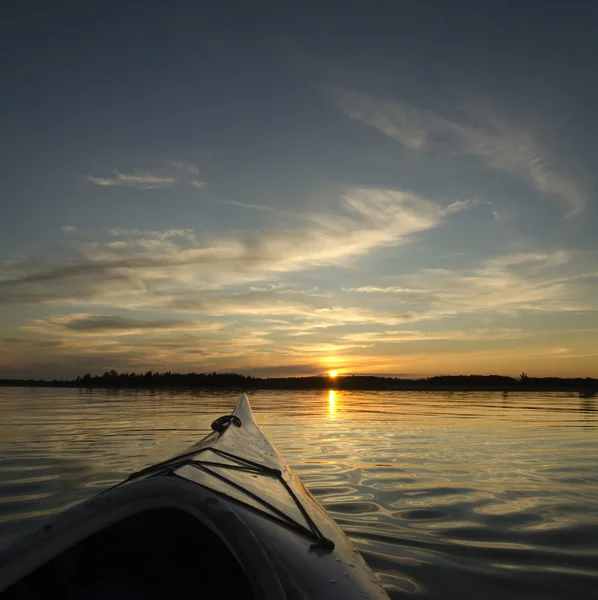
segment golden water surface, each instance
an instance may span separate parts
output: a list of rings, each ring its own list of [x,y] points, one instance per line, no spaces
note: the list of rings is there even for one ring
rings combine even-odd
[[[537,599],[598,598],[598,399],[584,399],[565,393],[481,393],[331,392],[260,392],[249,395],[259,425],[323,505],[355,543],[394,599],[414,595],[437,599],[460,598],[532,598]],[[239,394],[201,392],[85,390],[53,388],[0,388],[0,546],[52,515],[124,478],[127,474],[185,449],[208,431],[211,420],[232,410]]]

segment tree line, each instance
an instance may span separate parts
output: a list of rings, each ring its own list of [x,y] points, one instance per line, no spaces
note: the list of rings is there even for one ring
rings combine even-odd
[[[519,391],[528,390],[575,390],[584,391],[598,390],[598,379],[590,378],[532,377],[523,372],[519,378],[497,375],[442,375],[416,379],[362,375],[349,375],[332,378],[325,375],[301,377],[255,377],[233,372],[174,373],[170,371],[160,372],[148,371],[144,373],[126,372],[120,373],[112,369],[98,376],[88,373],[73,380],[0,379],[0,386],[52,386],[102,388],[195,388],[237,390],[244,391],[261,389],[282,390],[332,389],[347,390],[458,390]]]

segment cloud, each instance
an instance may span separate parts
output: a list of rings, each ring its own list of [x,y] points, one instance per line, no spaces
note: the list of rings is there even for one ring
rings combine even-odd
[[[347,267],[355,260],[377,249],[405,243],[415,234],[436,228],[450,215],[466,205],[443,207],[426,199],[402,191],[383,189],[353,189],[340,199],[338,214],[311,214],[311,220],[296,228],[248,232],[231,232],[213,237],[199,237],[191,230],[170,229],[162,232],[119,229],[109,230],[110,238],[91,242],[72,243],[68,253],[52,261],[30,258],[5,264],[0,274],[0,303],[23,303],[90,302],[133,307],[170,304],[177,297],[181,308],[191,293],[274,279],[283,274],[330,266]]]
[[[70,313],[32,319],[20,331],[27,336],[38,335],[37,339],[17,340],[0,353],[0,365],[16,367],[35,364],[41,373],[50,369],[44,362],[48,360],[47,345],[52,347],[52,378],[67,373],[71,377],[91,369],[95,372],[112,369],[141,371],[149,369],[172,370],[210,370],[234,367],[249,372],[257,372],[266,365],[274,364],[284,371],[284,366],[302,364],[301,374],[312,374],[325,370],[328,361],[344,358],[345,362],[350,362],[352,353],[368,347],[367,343],[327,339],[313,339],[305,343],[298,343],[296,338],[286,338],[290,332],[277,330],[267,325],[268,316],[252,315],[248,321],[241,314],[225,315],[219,320],[143,319],[92,313]],[[329,323],[336,324],[339,319],[335,316]],[[304,318],[310,319],[307,310]]]
[[[94,185],[102,187],[128,187],[143,190],[151,190],[172,188],[179,185],[190,185],[196,188],[204,187],[205,182],[198,178],[199,168],[193,164],[182,161],[173,161],[169,167],[157,170],[147,171],[137,171],[130,173],[123,173],[115,170],[108,176],[86,176],[87,181]]]
[[[279,282],[281,283],[269,283],[261,286],[248,286],[248,292],[268,293],[272,293],[285,296],[289,295],[328,298],[331,296],[331,292],[326,292],[317,287],[313,287],[308,289],[299,289],[294,284]]]
[[[273,325],[269,328],[274,331],[289,331],[294,332],[305,327],[310,331],[348,324],[374,324],[397,325],[410,321],[412,317],[409,313],[371,310],[363,307],[340,305],[330,306],[330,300],[326,299],[316,302],[291,301],[278,295],[278,292],[250,292],[226,295],[219,294],[203,295],[202,300],[194,300],[189,302],[175,301],[171,304],[171,308],[180,311],[222,317],[240,315],[257,317],[264,319],[271,317],[283,317],[297,319],[293,321],[278,321],[278,325]]]
[[[386,287],[372,286],[358,286],[360,287],[348,288],[343,288],[343,291],[351,292],[366,293],[400,294],[418,294],[425,293],[427,290],[407,288],[400,286],[390,286]]]
[[[124,174],[114,171],[114,177],[98,177],[90,176],[86,179],[91,183],[98,186],[122,186],[133,187],[145,190],[150,189],[174,187],[178,183],[178,179],[174,177],[162,177],[148,172],[144,173]]]
[[[62,226],[61,229],[62,232],[68,235],[69,234],[73,234],[78,232],[78,230],[76,227],[72,226]]]
[[[570,353],[572,351],[568,348],[558,347],[554,348],[551,348],[547,349],[544,353],[548,355],[561,355]]]
[[[307,354],[314,354],[337,355],[356,348],[366,348],[368,344],[358,343],[315,343],[313,344],[304,344],[292,345],[286,348],[285,349],[285,354],[296,354],[304,357]]]
[[[340,110],[351,119],[362,122],[377,129],[385,135],[397,141],[407,148],[418,150],[424,147],[428,141],[429,133],[433,130],[439,129],[444,123],[443,119],[432,112],[414,108],[405,103],[389,100],[381,100],[368,94],[337,88],[328,90],[333,101]]]
[[[351,288],[347,291],[374,294],[390,295],[413,294],[418,301],[424,303],[424,308],[414,312],[413,319],[428,318],[440,318],[451,315],[480,312],[491,312],[509,314],[521,311],[581,311],[596,310],[591,302],[584,301],[582,290],[577,286],[580,282],[595,277],[595,273],[573,273],[569,267],[567,275],[557,274],[571,263],[571,255],[563,251],[506,254],[488,259],[469,269],[427,269],[399,277],[400,284],[386,287],[366,286]]]
[[[363,343],[389,343],[423,341],[438,341],[442,340],[459,341],[482,341],[512,339],[519,339],[528,335],[520,329],[508,328],[484,329],[462,330],[427,331],[415,330],[393,330],[378,332],[367,332],[342,335],[341,339],[352,342]]]
[[[37,347],[59,347],[63,343],[59,340],[34,340],[10,337],[6,337],[1,339],[0,340],[1,344],[0,345],[3,351],[14,352],[15,349],[21,349],[30,350]]]
[[[125,228],[110,228],[107,232],[110,236],[118,238],[133,238],[164,241],[173,238],[184,238],[189,241],[194,241],[196,237],[192,229],[180,229],[172,228],[160,231],[152,230],[142,230],[135,228],[131,229]]]
[[[173,329],[187,326],[184,322],[163,320],[164,321],[145,321],[137,319],[130,319],[106,315],[85,315],[69,321],[64,324],[65,328],[74,331],[82,331],[86,332],[93,331],[136,331],[148,329]]]
[[[272,351],[275,346],[274,340],[269,339],[269,331],[222,321],[190,319],[144,319],[92,313],[54,314],[30,320],[19,329],[24,338],[9,338],[10,343],[0,344],[0,366],[18,370],[25,365],[36,365],[45,372],[44,363],[51,362],[56,369],[50,376],[73,376],[91,368],[95,372],[114,368],[118,370],[177,369],[198,370],[198,365],[209,370],[226,367],[232,359],[245,359],[249,356],[263,356],[262,348]],[[52,353],[50,358],[48,346]]]
[[[64,334],[68,336],[80,334],[85,335],[113,336],[143,334],[150,332],[160,332],[169,333],[175,331],[216,331],[224,325],[219,322],[203,322],[192,320],[176,320],[172,319],[152,320],[129,318],[104,314],[76,313],[63,315],[54,315],[47,317],[30,320],[28,324],[22,327],[23,331],[28,331],[47,334]]]
[[[520,177],[539,192],[558,198],[567,205],[567,217],[576,215],[583,211],[587,202],[587,193],[573,180],[555,169],[554,161],[546,148],[536,141],[530,133],[519,129],[506,121],[496,117],[489,112],[478,109],[470,110],[469,122],[446,118],[432,111],[419,109],[400,101],[380,99],[368,94],[337,88],[328,91],[332,101],[350,119],[369,125],[410,150],[422,152],[444,148],[452,153],[474,156],[483,160],[486,166]]]

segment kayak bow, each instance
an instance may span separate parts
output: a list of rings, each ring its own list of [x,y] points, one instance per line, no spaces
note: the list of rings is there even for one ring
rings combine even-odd
[[[257,426],[246,394],[242,396],[232,415],[222,416],[211,425],[214,431],[182,454],[132,474],[123,482],[62,513],[38,531],[22,539],[0,555],[0,591],[11,600],[21,600],[52,597],[78,598],[188,598],[190,592],[208,598],[241,596],[258,600],[341,599],[364,599],[388,600],[387,594],[340,528],[319,504]]]

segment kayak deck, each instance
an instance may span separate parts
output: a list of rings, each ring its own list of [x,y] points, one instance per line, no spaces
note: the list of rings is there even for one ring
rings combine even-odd
[[[217,419],[213,426],[220,435],[216,437],[210,435],[186,452],[165,462],[131,475],[129,481],[138,477],[167,473],[183,478],[255,510],[283,525],[292,529],[312,539],[312,548],[334,549],[334,542],[323,535],[299,496],[304,496],[308,493],[302,484],[297,491],[298,479],[262,432],[254,419],[247,396],[243,395],[233,413]]]

